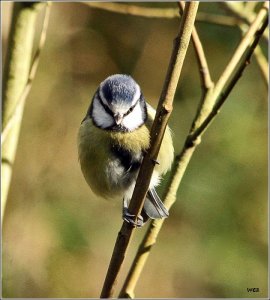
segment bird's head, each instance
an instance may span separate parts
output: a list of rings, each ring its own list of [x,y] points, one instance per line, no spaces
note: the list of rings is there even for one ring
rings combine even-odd
[[[108,77],[101,83],[93,99],[90,111],[90,115],[92,118],[95,125],[103,129],[122,131],[133,131],[145,123],[147,116],[147,110],[145,101],[143,97],[139,86],[131,76],[121,74],[117,74]]]

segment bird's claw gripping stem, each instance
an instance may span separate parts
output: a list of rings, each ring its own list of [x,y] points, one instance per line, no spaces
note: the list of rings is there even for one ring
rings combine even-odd
[[[134,227],[142,227],[144,225],[143,218],[140,214],[136,219],[136,215],[132,214],[131,215],[127,208],[124,207],[123,210],[123,220],[128,223]]]

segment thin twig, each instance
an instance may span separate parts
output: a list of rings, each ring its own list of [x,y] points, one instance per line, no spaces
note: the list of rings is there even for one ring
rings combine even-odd
[[[201,83],[201,87],[204,93],[206,93],[209,89],[213,87],[213,82],[211,78],[207,61],[202,46],[201,42],[198,35],[197,31],[194,26],[194,29],[192,33],[192,41],[195,52],[196,57],[199,68],[199,71]]]
[[[209,70],[208,64],[205,55],[201,42],[196,29],[195,25],[192,32],[192,41],[196,56],[197,62],[199,69],[200,78],[201,82],[201,86],[204,94],[208,89],[212,88],[213,84]],[[182,14],[185,6],[184,2],[180,1],[178,3],[181,16]]]
[[[45,43],[46,39],[47,32],[51,7],[51,2],[47,2],[44,19],[38,47],[35,54],[33,58],[33,60],[29,73],[28,79],[26,84],[23,90],[21,95],[18,100],[17,104],[16,104],[14,109],[10,116],[7,120],[6,124],[3,125],[1,137],[1,146],[5,141],[7,136],[14,122],[20,110],[21,105],[24,103],[31,89],[33,80],[34,80],[35,76],[38,66],[40,58],[40,55]]]
[[[258,45],[255,49],[254,54],[262,75],[266,85],[266,87],[268,87],[269,81],[269,75],[268,64],[267,60],[264,55],[260,46]]]
[[[112,3],[108,2],[104,3],[94,2],[81,2],[88,6],[93,8],[105,10],[116,13],[125,14],[136,16],[151,18],[170,18],[168,19],[179,17],[179,15],[177,9],[173,8],[154,8],[138,6],[128,4],[118,3]]]
[[[260,29],[255,32],[255,38],[252,44],[246,53],[242,62],[224,90],[220,93],[216,101],[216,103],[211,112],[200,126],[190,137],[188,140],[188,143],[191,143],[204,133],[207,128],[219,112],[221,108],[231,91],[234,87],[242,75],[242,74],[244,70],[250,62],[250,59],[262,35],[268,24],[268,16],[266,15],[265,19],[263,22],[263,24]]]
[[[190,38],[195,19],[196,14],[199,3],[197,2],[189,2],[186,6],[183,16],[181,19],[179,33],[175,41],[166,77],[160,98],[156,114],[150,134],[151,140],[151,145],[149,150],[143,160],[136,183],[132,198],[130,202],[129,209],[130,213],[138,217],[143,207],[145,196],[149,187],[152,174],[154,167],[153,160],[156,160],[162,140],[170,114],[171,113],[174,96],[180,75]],[[134,228],[124,221],[122,227],[118,235],[102,291],[101,298],[112,297],[117,278],[126,253],[129,242],[133,232]]]
[[[152,248],[155,245],[157,237],[165,220],[154,220],[149,227],[140,245],[135,258],[134,259],[128,275],[120,293],[120,297],[133,297],[135,287]],[[186,169],[195,150],[200,141],[202,132],[199,134],[193,134],[193,129],[192,126],[190,132],[187,137],[182,151],[176,158],[169,182],[164,202],[165,205],[169,210],[176,200],[177,191]],[[256,36],[251,46],[247,51],[244,59],[234,76],[230,81],[217,103],[223,104],[248,64],[247,64],[263,32],[267,25],[267,12],[266,17],[261,29],[258,30],[260,24],[256,23],[258,32],[255,32]],[[207,119],[207,110],[202,109],[207,106],[211,107],[214,101],[210,98],[214,96],[209,89],[204,98],[204,102],[199,112],[192,123],[197,124],[195,129],[203,127],[204,122],[202,116]],[[216,105],[213,109],[214,112],[218,111]]]
[[[259,43],[255,49],[254,54],[255,58],[260,70],[267,89],[268,89],[269,79],[268,61],[267,60],[264,55]],[[247,25],[242,23],[239,26],[240,29],[243,34],[245,33],[247,29]]]
[[[249,28],[249,29],[244,36],[240,44],[237,48],[233,56],[220,77],[217,82],[213,91],[213,99],[215,102],[218,96],[224,88],[229,79],[232,75],[235,70],[235,69],[242,57],[244,53],[249,46],[253,39],[258,28],[259,28],[268,12],[269,7],[269,3],[266,1],[263,6],[258,13],[256,18],[252,23]]]
[[[227,1],[220,4],[223,5],[225,9],[243,22],[249,25],[251,23],[252,23],[256,16],[256,15],[253,10],[247,10],[244,4],[244,2],[231,2]]]
[[[225,1],[220,4],[228,11],[241,21],[249,25],[253,22],[256,16],[256,14],[253,10],[249,9],[247,10],[243,4],[243,2]],[[266,31],[262,34],[267,43],[269,38],[268,35],[268,34]]]
[[[210,111],[212,107],[208,103],[208,99],[212,92],[214,85],[213,81],[212,81],[209,69],[204,50],[196,29],[195,25],[192,34],[192,40],[197,60],[197,64],[199,68],[199,72],[200,76],[202,93],[201,94],[201,98],[193,123],[192,121],[191,132],[196,128],[197,128],[198,124],[201,124],[203,119],[204,119],[206,114]],[[179,3],[180,13],[182,13],[185,4],[181,1]]]
[[[236,26],[239,24],[239,20],[237,18],[229,16],[218,14],[208,13],[204,12],[200,12],[196,15],[199,17],[196,17],[196,22],[201,22],[213,24],[223,26]]]
[[[105,10],[116,13],[125,14],[142,17],[151,18],[178,18],[179,16],[177,9],[171,8],[158,8],[144,7],[127,4],[116,3],[81,2],[92,8]],[[221,15],[211,14],[203,12],[198,12],[195,20],[208,23],[213,23],[217,25],[228,26],[234,26],[243,27],[244,23],[250,25],[251,21],[255,18],[255,14],[253,10],[257,3],[251,5],[251,2],[247,3],[245,7],[243,5],[243,9],[237,8],[235,3],[226,2],[224,5],[231,13],[233,13],[234,17]],[[267,73],[265,72],[266,68],[263,62],[263,57],[259,54],[259,50],[255,52],[257,61],[262,72],[264,78],[267,82]],[[267,33],[265,31],[263,36],[267,37]]]
[[[81,2],[90,7],[95,9],[99,9],[112,12],[114,13],[125,14],[139,17],[152,18],[164,18],[166,19],[179,18],[178,9],[174,8],[157,8],[137,6],[129,4],[117,3],[112,3],[108,2],[104,3],[94,2]],[[198,12],[196,17],[196,21],[209,23],[213,23],[217,25],[226,26],[234,26],[238,25],[239,21],[237,18],[228,16],[220,15],[216,15],[203,12]]]

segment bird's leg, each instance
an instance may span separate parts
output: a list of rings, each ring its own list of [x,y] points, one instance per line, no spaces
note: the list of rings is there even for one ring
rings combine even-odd
[[[128,205],[127,200],[124,196],[123,203],[123,209],[122,216],[123,220],[130,224],[134,227],[142,227],[144,225],[144,221],[142,216],[140,214],[136,219],[136,215],[131,214],[128,209]]]

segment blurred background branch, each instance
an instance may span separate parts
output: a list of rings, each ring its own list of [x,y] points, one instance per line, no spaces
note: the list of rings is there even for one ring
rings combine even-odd
[[[244,3],[242,2],[230,2],[229,1],[221,3],[221,6],[229,13],[234,15],[241,22],[238,22],[238,26],[243,33],[244,34],[247,30],[248,26],[253,22],[256,17],[256,13],[255,10],[259,2],[253,1]],[[255,57],[265,83],[267,88],[269,83],[268,63],[266,58],[264,55],[260,45],[257,45],[255,52]],[[268,44],[269,38],[269,31],[268,27],[263,33],[263,37]]]
[[[220,78],[224,81],[221,89],[218,85],[218,93],[212,92],[213,83],[205,90],[203,87],[202,94],[203,96],[201,104],[185,143],[181,152],[176,158],[164,199],[165,206],[169,209],[175,202],[178,189],[186,169],[197,146],[200,143],[202,135],[208,126],[217,114],[237,82],[240,78],[244,70],[249,63],[251,57],[264,31],[268,24],[268,2],[264,6],[260,11],[248,31],[239,44],[228,65],[233,67],[224,70]],[[153,220],[150,225],[139,247],[123,286],[119,296],[121,298],[127,297],[134,298],[134,290],[153,246],[155,245],[157,238],[165,220],[160,220]],[[204,58],[203,63],[207,65],[203,49],[195,28],[192,36],[196,52],[198,57]],[[180,2],[180,9],[183,10],[183,4]],[[199,67],[202,62],[198,60]],[[234,76],[227,76],[234,73]],[[213,86],[215,91],[216,85]]]
[[[263,6],[258,13],[255,19],[250,26],[248,30],[242,39],[229,62],[216,83],[213,89],[213,92],[210,99],[209,108],[209,113],[200,126],[196,128],[195,132],[192,135],[191,140],[196,140],[207,127],[219,111],[231,90],[234,86],[241,76],[244,69],[250,61],[250,58],[268,24],[268,17],[269,3],[265,2]]]
[[[3,104],[2,109],[3,117],[2,126],[3,130],[2,143],[2,175],[1,179],[2,183],[1,196],[1,220],[3,220],[8,192],[12,174],[12,167],[14,162],[23,113],[25,99],[28,93],[34,76],[36,71],[39,56],[39,52],[34,61],[33,68],[30,70],[33,45],[35,33],[35,24],[37,16],[42,7],[47,4],[39,2],[28,3],[23,2],[21,3],[15,3],[14,5],[11,29],[9,39],[8,54],[5,67],[3,89]],[[41,42],[44,43],[44,35],[42,33]]]
[[[232,14],[241,21],[248,25],[249,25],[253,22],[256,17],[256,13],[255,10],[256,6],[260,3],[260,1],[256,2],[256,1],[251,2],[231,1],[225,1],[220,3],[224,8],[227,11],[231,14]],[[269,38],[268,35],[268,30],[267,30],[262,34],[267,43]]]
[[[260,69],[262,75],[265,82],[267,88],[268,88],[269,82],[269,73],[268,62],[265,56],[264,55],[262,50],[260,46],[258,44],[254,52],[255,53],[255,57]]]
[[[44,47],[46,39],[48,25],[49,23],[49,19],[51,4],[51,2],[47,2],[47,4],[43,23],[42,30],[38,47],[33,58],[27,82],[15,107],[13,112],[10,115],[2,129],[1,141],[1,145],[4,143],[10,129],[12,128],[13,122],[15,122],[18,114],[20,113],[20,107],[23,106],[26,99],[31,89],[32,84],[38,67],[39,62],[42,49]]]
[[[138,6],[130,4],[114,3],[109,3],[87,2],[81,2],[84,4],[92,8],[98,9],[105,10],[116,13],[142,17],[151,18],[164,18],[166,19],[179,18],[178,8],[155,8]],[[196,21],[209,23],[213,23],[217,25],[228,26],[234,26],[239,24],[238,19],[233,17],[221,15],[217,15],[203,12],[198,12],[196,19]]]
[[[242,54],[243,57],[239,58],[238,64],[235,66],[233,71],[234,75],[229,79],[227,81],[220,93],[221,94],[212,94],[216,96],[214,102],[215,104],[212,110],[199,127],[195,129],[195,131],[191,134],[189,142],[193,143],[193,141],[197,139],[207,128],[216,116],[220,111],[220,109],[226,100],[228,96],[242,75],[243,71],[250,63],[250,59],[264,31],[268,24],[268,17],[265,18],[265,14],[264,16],[265,20],[264,20],[263,24],[259,30],[258,27],[261,23],[257,23],[257,32],[255,32],[255,38],[248,50]],[[250,29],[255,29],[256,21],[251,25]],[[239,45],[238,49],[244,45],[244,37],[241,44]],[[231,61],[234,60],[236,56],[234,55]],[[242,60],[240,63],[240,59]]]
[[[116,3],[111,3],[85,2],[81,2],[84,4],[92,8],[100,9],[105,10],[116,13],[125,14],[136,16],[151,18],[174,18],[179,17],[178,12],[178,10],[173,8],[157,8],[143,7],[130,4]]]
[[[254,55],[259,68],[264,82],[267,89],[268,89],[269,80],[268,63],[267,59],[264,54],[260,45],[258,44],[256,48],[255,47]],[[240,25],[239,23],[239,28],[241,31],[243,35],[244,35],[249,27],[249,26],[243,23],[241,23]]]
[[[219,15],[212,13],[198,12],[197,16],[196,21],[214,24],[224,26],[231,26],[238,27],[243,31],[245,27],[244,24],[249,26],[256,16],[255,10],[258,2],[246,2],[244,5],[244,2],[232,2],[226,1],[220,4],[228,13],[233,15],[228,16],[219,14]],[[81,2],[90,7],[95,9],[99,9],[107,11],[116,13],[149,18],[161,18],[170,19],[179,17],[178,10],[175,8],[157,8],[137,6],[131,4],[111,3],[85,2]],[[267,62],[262,51],[260,49],[255,51],[255,56],[258,64],[267,85],[269,81],[268,78],[268,74],[265,69],[268,69]],[[268,33],[266,30],[263,35],[266,41],[268,41]]]

